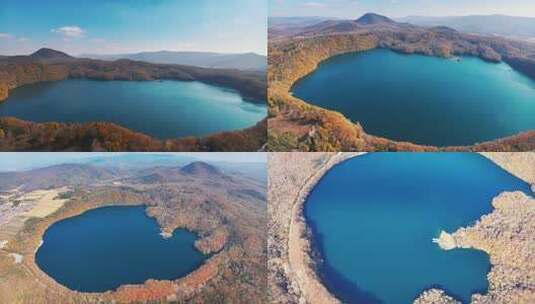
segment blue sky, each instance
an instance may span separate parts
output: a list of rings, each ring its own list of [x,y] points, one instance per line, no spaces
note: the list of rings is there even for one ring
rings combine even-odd
[[[60,164],[71,163],[84,163],[90,159],[110,157],[126,154],[127,153],[88,153],[82,152],[78,153],[64,152],[30,152],[24,153],[10,152],[0,153],[0,172],[26,170]],[[252,153],[242,152],[236,153],[192,152],[185,152],[181,153],[142,153],[160,155],[166,154],[186,156],[190,156],[204,161],[242,163],[267,163],[267,158],[266,153]]]
[[[210,51],[231,53],[250,52],[266,54],[267,36],[267,2],[254,0],[73,0],[2,0],[0,6],[0,54],[8,55],[19,54],[28,54],[41,47],[48,47],[61,50],[74,55],[85,53],[94,53],[103,54],[166,50],[187,51]]]
[[[459,15],[488,14],[501,14],[517,16],[526,16],[535,17],[535,0],[269,0],[269,12],[270,16],[322,16],[348,18],[353,19],[367,12],[373,12],[383,14],[392,17],[404,17],[410,15],[433,16],[450,16]]]

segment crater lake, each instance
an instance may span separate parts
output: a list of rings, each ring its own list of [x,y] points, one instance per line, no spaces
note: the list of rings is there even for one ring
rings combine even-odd
[[[316,70],[296,83],[293,88],[293,95],[309,103],[327,109],[338,111],[354,122],[359,122],[368,134],[379,136],[398,141],[406,141],[418,144],[438,146],[448,146],[469,145],[517,134],[521,132],[535,129],[535,81],[514,70],[507,63],[490,63],[474,57],[464,57],[449,59],[419,55],[406,55],[383,49],[379,49],[358,53],[352,53],[333,57],[320,64]]]
[[[489,256],[484,252],[471,249],[442,250],[433,240],[439,236],[441,231],[452,232],[475,223],[481,216],[492,212],[491,200],[503,191],[521,191],[531,193],[529,185],[505,171],[483,156],[467,153],[372,153],[350,159],[337,165],[327,172],[309,194],[304,206],[304,214],[311,231],[316,253],[323,262],[318,264],[318,272],[327,289],[344,303],[372,303],[399,304],[412,303],[423,291],[437,286],[464,303],[468,303],[472,293],[485,293],[488,287],[487,274],[490,270]]]
[[[0,116],[11,116],[21,119],[36,122],[111,122],[134,131],[162,139],[168,139],[189,136],[202,136],[225,131],[231,131],[251,127],[264,118],[268,112],[264,103],[245,101],[236,91],[199,82],[187,82],[170,80],[156,81],[102,81],[82,79],[70,79],[54,82],[46,82],[22,86],[11,91],[9,98],[0,104]]]
[[[42,270],[59,283],[73,290],[84,292],[103,292],[116,289],[124,284],[143,284],[147,279],[172,280],[185,276],[200,266],[207,257],[193,247],[197,237],[194,233],[181,229],[176,229],[170,238],[163,238],[160,234],[161,230],[155,219],[149,218],[145,213],[145,206],[114,206],[90,210],[80,215],[56,222],[45,231],[42,244],[36,252],[36,263]]]

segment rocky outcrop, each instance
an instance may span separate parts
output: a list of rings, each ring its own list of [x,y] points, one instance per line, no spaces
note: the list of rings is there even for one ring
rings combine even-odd
[[[458,247],[479,249],[488,253],[493,267],[488,275],[489,285],[488,293],[484,295],[477,294],[473,296],[472,303],[487,303],[500,304],[513,303],[526,304],[535,302],[535,252],[535,199],[521,192],[506,192],[493,199],[492,204],[495,209],[492,213],[484,216],[473,226],[460,229],[453,234]]]
[[[482,152],[481,154],[495,163],[502,168],[510,173],[532,185],[535,185],[535,153],[521,153],[499,152]]]
[[[441,231],[439,238],[433,239],[433,242],[438,244],[439,247],[444,250],[451,250],[456,248],[457,246],[455,240],[452,235],[444,231]]]
[[[437,289],[429,289],[431,290],[424,291],[414,302],[414,304],[461,304],[461,302],[457,301],[451,297],[445,294],[445,292],[441,290]]]

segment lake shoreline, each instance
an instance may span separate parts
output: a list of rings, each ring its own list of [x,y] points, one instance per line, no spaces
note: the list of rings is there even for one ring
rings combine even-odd
[[[289,280],[288,285],[295,286],[299,289],[299,297],[309,303],[341,303],[334,295],[330,293],[321,281],[321,275],[318,271],[315,249],[303,212],[304,204],[310,192],[320,179],[332,168],[339,163],[362,154],[347,154],[339,153],[327,155],[329,159],[316,171],[305,180],[292,203],[288,234],[288,256],[287,265],[289,274],[286,278]],[[513,153],[484,153],[483,156],[509,173],[518,177],[531,185],[535,184],[535,172],[528,170],[535,167],[535,153],[521,160]],[[441,290],[433,288],[422,293],[416,300],[417,304],[432,303],[438,297],[446,303],[459,303]],[[478,298],[491,297],[504,297],[505,291],[492,289],[489,285],[489,292],[484,295],[477,295]],[[491,258],[491,274],[496,265],[496,261],[492,258],[494,253],[491,248],[480,245],[476,249],[484,250]],[[515,167],[510,166],[515,160],[522,161],[522,165]],[[469,248],[475,247],[470,242],[465,240],[464,247]],[[464,244],[460,238],[456,236],[456,243]],[[483,216],[482,219],[487,218],[495,212]],[[460,231],[464,231],[464,228],[460,227]],[[531,295],[535,297],[535,293]]]
[[[14,90],[7,100],[0,104],[0,117],[15,117],[22,120],[38,123],[85,124],[102,122],[114,124],[137,133],[143,134],[159,140],[167,140],[190,137],[201,138],[225,132],[231,132],[252,127],[266,117],[267,111],[265,104],[244,99],[236,90],[216,85],[208,85],[196,80],[188,81],[166,80],[132,81],[117,80],[111,81],[84,79],[67,79],[59,81],[28,84]]]
[[[465,55],[472,55],[488,61],[496,61],[494,55],[499,55],[499,61],[503,61],[510,65],[513,58],[486,51],[471,53],[470,48],[446,49],[444,54],[440,49],[426,48],[427,38],[434,35],[420,37],[423,41],[409,42],[391,36],[399,31],[403,33],[402,29],[397,29],[390,32],[381,33],[371,30],[360,33],[347,33],[309,37],[286,37],[269,45],[270,60],[269,65],[270,72],[269,79],[270,84],[268,95],[270,134],[270,149],[280,151],[304,150],[311,151],[445,151],[532,151],[535,147],[535,130],[529,131],[468,146],[453,146],[441,147],[421,145],[410,142],[403,142],[368,134],[360,122],[352,121],[339,112],[325,109],[308,103],[291,95],[293,85],[300,80],[316,70],[321,63],[334,56],[352,53],[358,53],[378,49],[389,49],[398,53],[442,57]],[[524,61],[523,66],[535,69],[535,62],[518,60]],[[527,75],[523,67],[519,72],[532,79],[533,75]],[[435,32],[422,28],[422,34]],[[467,37],[461,35],[457,38],[464,41]],[[500,41],[505,45],[509,45],[509,41]],[[487,38],[475,37],[482,40]]]
[[[21,257],[20,262],[22,266],[38,280],[39,284],[48,290],[51,295],[71,296],[75,298],[83,297],[97,301],[104,299],[108,301],[128,301],[132,299],[150,301],[175,296],[180,289],[186,297],[217,275],[217,266],[224,258],[224,253],[216,252],[207,259],[197,268],[185,276],[172,280],[159,280],[149,279],[141,284],[129,284],[121,285],[117,289],[104,292],[83,292],[71,290],[59,283],[43,271],[37,264],[35,258],[35,251],[40,247],[44,234],[49,227],[56,223],[66,219],[82,215],[83,213],[99,208],[144,206],[146,217],[153,217],[148,209],[147,199],[134,190],[120,187],[108,189],[106,193],[91,200],[91,195],[70,200],[54,213],[43,218],[26,223],[25,228],[33,231],[32,235],[21,243],[21,238],[8,243],[9,250],[18,253]],[[175,229],[185,229],[197,234],[201,231],[194,231],[188,227],[175,227]],[[208,236],[197,241],[201,241],[210,236]]]
[[[0,117],[0,151],[33,151],[37,150],[58,151],[79,151],[100,152],[127,151],[146,152],[155,151],[159,152],[204,151],[236,152],[247,151],[261,151],[267,142],[267,119],[263,119],[255,125],[244,129],[217,133],[203,137],[184,137],[175,139],[161,140],[131,130],[112,123],[104,122],[80,123],[59,123],[55,122],[41,123],[21,120],[14,117]],[[55,140],[46,140],[50,138]]]
[[[531,79],[515,70],[505,62],[489,63],[476,56],[463,56],[463,63],[457,63],[441,57],[417,54],[401,54],[389,49],[378,48],[371,50],[335,55],[321,62],[313,71],[292,84],[290,95],[313,106],[339,113],[352,122],[358,122],[366,133],[372,136],[385,138],[398,142],[408,142],[422,146],[433,146],[440,149],[457,146],[473,146],[482,142],[493,141],[535,130],[535,125],[530,117],[535,114],[535,104],[529,102],[535,98],[535,79]],[[510,117],[514,122],[507,120],[496,123],[502,117]],[[466,80],[455,75],[472,75]],[[458,131],[473,128],[467,134]],[[422,89],[421,84],[426,82],[426,86]],[[493,89],[486,89],[487,83]],[[322,84],[330,84],[323,88]],[[408,72],[414,69],[419,71]]]
[[[166,248],[173,251],[187,267],[168,266],[157,266],[164,260],[154,260],[159,262],[151,265],[153,258],[146,255],[131,255],[138,258],[142,256],[146,262],[138,261],[141,270],[143,269],[144,276],[138,276],[129,274],[132,264],[128,265],[121,262],[124,252],[129,252],[131,243],[139,243],[145,240],[163,240],[162,235],[153,233],[162,229],[156,218],[149,216],[147,204],[129,205],[118,203],[89,209],[80,214],[62,219],[54,222],[45,230],[40,243],[35,253],[35,261],[42,271],[60,284],[75,292],[98,294],[98,293],[115,292],[123,286],[130,285],[142,285],[147,281],[178,281],[200,268],[211,255],[202,254],[201,249],[196,246],[201,237],[198,232],[192,231],[185,228],[175,228],[168,238],[174,238],[176,244],[181,246],[173,249],[167,246],[168,242],[156,243],[151,249],[151,254],[157,254],[159,248]],[[101,267],[102,260],[89,257],[83,260],[71,259],[85,253],[94,251],[100,256],[104,254],[117,263],[113,263],[101,269],[100,274],[105,268],[109,273],[106,284],[95,278],[88,279],[84,275]],[[95,222],[102,227],[108,225],[109,229],[95,228],[101,235],[86,236],[84,243],[76,247],[79,254],[60,255],[65,251],[63,246],[72,243],[76,244],[79,239],[78,235],[73,237],[72,232],[84,234],[84,230],[94,230]],[[121,239],[127,237],[128,231],[136,227],[144,227],[143,231],[138,232],[132,242],[124,243]],[[108,239],[109,235],[115,235],[115,241],[111,241],[112,246],[88,245],[96,240]],[[85,271],[80,270],[75,272],[70,271],[69,264],[78,264],[95,265],[87,267]],[[115,227],[123,216],[129,220],[119,227]],[[173,267],[174,271],[154,271],[154,269],[163,269]],[[122,243],[128,247],[117,251],[117,246]],[[121,233],[113,232],[121,229],[126,229]],[[145,263],[156,268],[144,267]],[[186,255],[180,257],[181,253],[190,252]],[[181,239],[178,234],[186,235]],[[188,258],[193,258],[192,262],[188,262]],[[123,266],[116,268],[114,264]],[[168,260],[165,265],[173,262]],[[113,218],[108,217],[113,214]]]

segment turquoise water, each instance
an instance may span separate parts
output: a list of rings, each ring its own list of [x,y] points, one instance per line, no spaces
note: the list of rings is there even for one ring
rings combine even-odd
[[[346,303],[375,303],[402,304],[410,303],[425,289],[437,286],[446,290],[451,295],[467,303],[474,292],[486,292],[488,285],[486,275],[490,268],[489,257],[482,251],[464,249],[442,250],[431,240],[439,236],[440,231],[454,232],[459,228],[472,224],[482,216],[492,211],[491,199],[503,191],[520,190],[530,194],[529,185],[508,173],[478,154],[457,153],[373,153],[348,160],[334,167],[323,177],[310,194],[305,204],[305,216],[312,230],[318,252],[324,261],[319,270],[325,284],[331,292]]]
[[[164,139],[188,136],[203,136],[214,133],[240,129],[252,126],[265,117],[267,112],[265,105],[244,101],[240,95],[234,91],[198,82],[186,82],[166,80],[141,82],[131,81],[99,81],[80,79],[72,79],[62,81],[36,84],[24,86],[11,91],[7,100],[0,104],[0,116],[13,116],[21,119],[38,122],[87,122],[100,121],[113,122],[127,128],[155,137]]]
[[[436,146],[467,145],[513,135],[525,131],[535,129],[535,81],[515,71],[505,63],[489,63],[473,57],[462,57],[460,62],[442,58],[417,55],[404,55],[385,50],[375,50],[367,52],[350,54],[334,57],[321,64],[317,70],[297,83],[293,89],[294,95],[312,104],[341,112],[349,119],[360,122],[367,133],[396,140]]]
[[[146,216],[144,207],[105,207],[88,211],[79,216],[68,218],[53,224],[44,234],[43,243],[36,253],[36,262],[41,269],[59,283],[73,290],[88,292],[102,292],[115,289],[124,284],[140,284],[149,279],[171,280],[185,276],[200,266],[207,257],[194,248],[196,235],[183,229],[175,230],[172,237],[165,239],[160,235],[160,228],[155,220]]]

